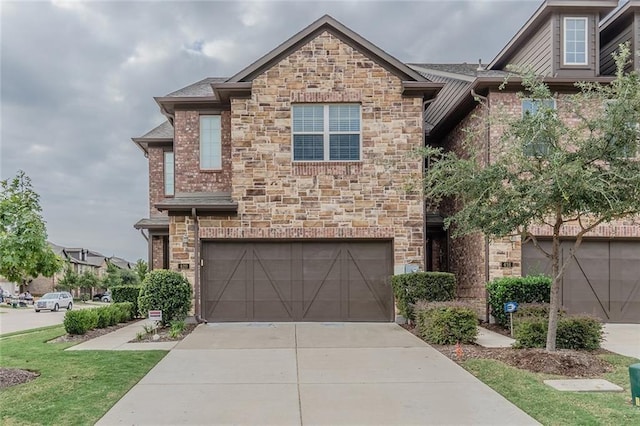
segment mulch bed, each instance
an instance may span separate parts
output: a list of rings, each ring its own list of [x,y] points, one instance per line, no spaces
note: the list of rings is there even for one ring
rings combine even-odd
[[[136,337],[135,339],[129,341],[129,343],[153,343],[162,342],[177,341],[182,340],[185,336],[189,334],[196,328],[197,324],[186,324],[184,329],[181,335],[177,337],[173,337],[169,336],[170,327],[159,328],[157,331],[158,338],[154,339],[154,333],[146,334],[140,339]],[[143,331],[142,328],[141,326],[141,331]]]
[[[0,367],[0,389],[6,388],[12,386],[28,382],[37,378],[40,374],[36,372],[14,368],[8,368]]]

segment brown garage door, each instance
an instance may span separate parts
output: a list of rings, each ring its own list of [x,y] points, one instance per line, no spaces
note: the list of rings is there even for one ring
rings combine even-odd
[[[567,268],[562,282],[561,301],[567,311],[573,313],[587,313],[595,315],[608,322],[633,323],[640,323],[640,241],[584,241],[579,248],[576,258]],[[527,275],[538,273],[550,274],[550,262],[531,244],[526,244],[523,248],[523,273]],[[567,261],[573,241],[564,241],[561,246],[563,262]],[[551,242],[543,241],[541,245],[548,251],[551,247]]]
[[[326,241],[268,242],[224,242],[203,242],[202,297],[203,317],[211,321],[393,321],[393,298],[389,278],[392,274],[392,241],[330,242]]]

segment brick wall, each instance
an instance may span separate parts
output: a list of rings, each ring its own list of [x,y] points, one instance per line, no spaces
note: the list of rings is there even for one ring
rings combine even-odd
[[[165,149],[161,147],[150,147],[148,150],[149,178],[149,211],[151,217],[166,215],[166,212],[160,212],[153,206],[164,198],[164,153]]]
[[[231,145],[230,114],[228,110],[221,113],[222,139],[222,170],[200,170],[200,147],[199,132],[200,112],[179,110],[175,114],[174,126],[175,130],[175,193],[181,193],[230,191],[231,181]]]
[[[152,270],[157,269],[162,269],[163,267],[164,254],[163,249],[163,236],[155,235],[151,237],[152,260],[152,264],[150,265]]]

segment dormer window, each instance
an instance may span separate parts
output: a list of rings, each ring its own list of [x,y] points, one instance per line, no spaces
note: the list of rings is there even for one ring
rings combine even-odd
[[[588,34],[588,21],[586,17],[565,17],[563,21],[563,38],[564,42],[563,47],[563,64],[571,66],[580,65],[588,65],[588,61],[587,48],[588,42],[587,38]]]

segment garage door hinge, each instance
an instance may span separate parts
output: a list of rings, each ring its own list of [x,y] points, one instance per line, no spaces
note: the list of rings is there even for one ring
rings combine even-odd
[[[204,261],[202,258],[200,261],[200,266],[203,267],[204,265]]]

